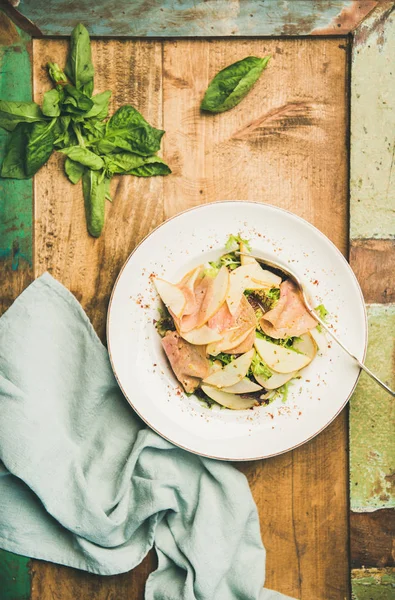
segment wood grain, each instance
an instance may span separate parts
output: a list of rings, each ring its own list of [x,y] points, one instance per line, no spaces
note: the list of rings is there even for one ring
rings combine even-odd
[[[384,509],[374,512],[356,513],[350,512],[350,544],[352,552],[351,557],[351,564],[352,568],[360,568],[366,566],[372,566],[380,568],[389,567],[395,567],[395,513],[394,509]]]
[[[72,291],[84,307],[101,339],[105,342],[105,319],[110,292],[122,265],[136,244],[153,228],[163,220],[163,178],[114,178],[112,187],[113,203],[108,202],[105,229],[100,239],[94,239],[87,235],[81,185],[72,186],[62,172],[63,157],[56,153],[34,179],[35,200],[35,277],[47,270]],[[133,104],[153,126],[162,127],[162,74],[161,70],[162,52],[161,44],[156,42],[122,41],[98,41],[92,44],[96,76],[95,85],[98,91],[113,90],[111,111],[126,103]],[[74,570],[34,561],[31,600],[53,600],[52,588],[60,600],[106,600],[122,598],[143,599],[144,585],[149,572],[154,568],[155,558],[152,553],[132,574],[111,578],[90,576]],[[66,42],[34,40],[34,100],[40,101],[43,94],[50,86],[44,66],[49,59],[65,64]]]
[[[95,0],[23,0],[16,9],[7,8],[11,17],[29,32],[33,27],[42,35],[53,36],[68,35],[77,22],[84,22],[92,35],[104,37],[171,37],[258,36],[347,35],[381,0],[266,0],[259,2],[255,0],[184,0],[180,3],[169,0],[154,1],[140,0]],[[0,6],[7,6],[11,0],[0,0]]]
[[[315,224],[346,253],[348,237],[347,206],[347,41],[314,39],[304,40],[270,40],[164,41],[162,58],[160,42],[94,42],[98,90],[115,89],[114,107],[128,100],[137,106],[152,124],[161,126],[163,108],[164,155],[175,173],[170,177],[146,180],[124,179],[113,204],[108,206],[106,228],[100,240],[93,240],[86,235],[81,189],[71,186],[58,169],[62,160],[55,156],[35,179],[36,226],[35,275],[48,269],[76,294],[103,338],[105,313],[110,291],[120,266],[135,244],[162,219],[192,206],[221,199],[263,200],[293,211]],[[347,519],[347,417],[344,411],[326,431],[298,450],[276,458],[240,466],[249,479],[260,514],[263,538],[267,549],[267,586],[304,600],[342,600],[348,596]],[[35,561],[32,600],[52,600],[51,586],[61,600],[79,600],[127,598],[143,600],[143,582],[152,562],[123,577],[97,578]],[[248,98],[232,111],[219,116],[199,114],[199,102],[210,79],[221,68],[243,56],[272,53],[272,63]],[[34,94],[38,100],[49,84],[40,66],[55,56],[61,64],[65,49],[63,41],[34,41]]]
[[[395,302],[395,285],[393,276],[395,271],[395,240],[356,239],[351,241],[350,250],[350,263],[356,275],[361,286],[366,303],[388,303]]]

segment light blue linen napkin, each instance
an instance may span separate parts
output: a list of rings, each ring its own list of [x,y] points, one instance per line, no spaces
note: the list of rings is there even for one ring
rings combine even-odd
[[[158,557],[158,569],[147,579],[146,600],[284,600],[286,596],[262,589],[265,573],[265,551],[261,541],[257,512],[245,477],[229,464],[202,458],[177,448],[144,426],[124,399],[113,375],[106,350],[96,335],[87,317],[73,295],[46,273],[27,288],[0,320],[0,468],[0,546],[10,551],[104,575],[126,572],[139,564],[154,544]]]

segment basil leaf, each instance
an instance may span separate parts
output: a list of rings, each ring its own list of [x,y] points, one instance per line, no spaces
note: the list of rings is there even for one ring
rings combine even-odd
[[[93,101],[89,98],[82,92],[75,88],[74,86],[68,84],[64,86],[65,93],[68,95],[67,100],[69,104],[78,108],[79,112],[83,112],[85,113],[91,110],[94,105]],[[71,97],[74,101],[74,102],[70,100]]]
[[[1,170],[1,177],[7,178],[24,179],[28,178],[25,171],[24,159],[26,147],[26,129],[30,126],[24,123],[20,123],[15,128],[9,137],[6,153],[3,162]]]
[[[48,160],[53,150],[53,145],[55,138],[55,131],[56,119],[54,119],[48,123],[34,123],[27,132],[27,139],[25,165],[26,176],[30,177],[33,176]]]
[[[258,79],[270,60],[270,56],[261,58],[250,56],[227,67],[219,72],[210,83],[201,104],[201,109],[210,112],[217,113],[227,111],[235,106],[246,96]]]
[[[94,69],[91,57],[91,48],[89,35],[87,30],[82,24],[78,24],[73,30],[71,35],[70,48],[65,70],[66,74],[73,83],[77,89],[82,91],[89,96],[92,94],[93,88]]]
[[[101,157],[87,149],[81,146],[71,146],[73,147],[64,148],[59,151],[67,156],[72,160],[77,162],[84,166],[88,167],[93,170],[99,170],[103,168],[104,162]]]
[[[63,93],[62,93],[56,89],[51,89],[44,94],[42,109],[43,114],[49,117],[55,117],[60,116],[60,108],[59,104],[63,99]]]
[[[99,237],[103,228],[105,215],[105,201],[108,188],[107,177],[100,181],[101,175],[99,171],[93,171],[89,169],[84,174],[82,178],[82,183],[84,199],[87,227],[90,234],[94,237]]]
[[[21,102],[0,100],[0,127],[9,131],[13,131],[17,125],[17,124],[22,122],[31,123],[41,121],[45,121],[45,118],[39,106],[33,102]]]
[[[164,132],[151,126],[133,106],[125,105],[117,110],[107,123],[106,132],[104,138],[98,143],[97,147],[100,154],[108,154],[115,151],[121,150],[125,150],[145,156],[151,155],[157,152],[160,147],[160,142]]]
[[[64,166],[66,175],[72,184],[76,184],[79,182],[85,171],[85,167],[79,163],[70,159],[69,157],[66,157],[65,165]]]
[[[94,96],[91,100],[93,105],[89,112],[83,116],[87,119],[90,118],[95,117],[99,119],[103,119],[107,117],[108,113],[109,105],[109,100],[111,96],[112,92],[109,90],[98,94]]]
[[[127,174],[141,177],[162,176],[168,175],[172,172],[168,165],[162,161],[155,160],[151,162],[150,160],[143,165],[134,169],[130,170]],[[157,159],[159,157],[151,157]]]
[[[48,62],[47,65],[48,70],[50,78],[54,81],[55,84],[58,84],[67,83],[67,78],[65,74],[62,69],[61,69],[57,63],[52,63]]]

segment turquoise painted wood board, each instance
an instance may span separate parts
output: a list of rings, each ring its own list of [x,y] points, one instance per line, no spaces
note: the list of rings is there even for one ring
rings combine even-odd
[[[40,30],[43,35],[58,36],[69,35],[71,28],[82,20],[93,36],[150,36],[154,37],[235,36],[294,36],[314,34],[336,35],[348,33],[378,4],[375,0],[223,0],[169,0],[148,2],[144,0],[62,0],[22,0],[16,9]]]

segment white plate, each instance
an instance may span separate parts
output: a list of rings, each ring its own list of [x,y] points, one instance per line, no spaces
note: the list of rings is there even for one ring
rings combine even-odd
[[[344,407],[356,384],[360,369],[335,343],[323,338],[320,355],[303,371],[303,378],[291,386],[288,400],[284,405],[279,399],[269,405],[245,411],[234,411],[217,408],[208,409],[193,396],[188,397],[181,390],[167,362],[154,326],[159,301],[149,276],[155,274],[176,283],[188,270],[206,261],[217,259],[224,250],[225,241],[231,233],[240,233],[251,241],[253,252],[288,263],[303,280],[316,304],[324,303],[330,314],[330,320],[335,330],[359,359],[363,360],[366,351],[367,331],[365,306],[359,285],[349,265],[334,245],[316,228],[293,214],[269,205],[250,202],[219,202],[198,207],[180,214],[164,223],[150,234],[128,258],[116,281],[110,302],[107,325],[108,346],[113,370],[126,398],[137,413],[151,428],[173,443],[194,453],[225,460],[251,460],[279,454],[303,444],[324,429]]]

